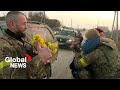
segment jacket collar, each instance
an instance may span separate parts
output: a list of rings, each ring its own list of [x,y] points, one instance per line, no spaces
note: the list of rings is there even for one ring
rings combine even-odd
[[[4,31],[6,32],[4,33],[6,33],[10,36],[17,40],[18,40],[23,43],[24,43],[21,37],[20,37],[16,34],[10,30],[8,29]]]

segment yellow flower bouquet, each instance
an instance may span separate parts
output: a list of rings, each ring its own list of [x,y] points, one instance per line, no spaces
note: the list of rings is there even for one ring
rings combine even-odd
[[[57,50],[58,44],[57,43],[53,44],[50,42],[45,42],[43,38],[38,34],[35,34],[33,37],[32,45],[33,43],[33,45],[38,41],[41,45],[42,48],[47,47],[49,47],[53,55],[54,54],[58,51]]]

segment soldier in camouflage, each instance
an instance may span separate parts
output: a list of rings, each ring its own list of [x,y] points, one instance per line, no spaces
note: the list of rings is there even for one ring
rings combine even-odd
[[[70,66],[72,76],[76,79],[80,79],[79,72],[78,74],[79,70],[75,68],[74,61],[75,57],[80,56],[82,50],[81,49],[81,44],[83,40],[83,37],[81,33],[79,32],[77,36],[76,38],[75,36],[75,41],[71,43],[73,44],[70,45],[70,47],[73,51],[75,56],[74,55],[73,61],[70,63],[69,68]]]
[[[120,58],[118,50],[115,43],[113,42],[115,41],[110,40],[109,42],[105,42],[101,43],[101,45],[96,49],[90,53],[76,58],[74,64],[75,62],[75,67],[80,70],[84,69],[82,68],[86,68],[86,69],[91,75],[92,79],[119,79],[120,77]]]
[[[43,77],[41,76],[40,76],[44,69],[44,68],[41,67],[46,65],[45,64],[40,62],[44,61],[43,62],[47,63],[47,59],[48,61],[51,57],[51,52],[49,48],[39,48],[39,50],[36,48],[39,46],[33,47],[31,44],[31,40],[29,40],[27,34],[26,35],[25,31],[27,28],[27,19],[25,15],[21,12],[17,11],[10,11],[6,16],[6,22],[8,29],[4,32],[4,36],[2,37],[0,37],[0,79],[37,79]],[[5,62],[5,57],[10,57],[14,58],[17,57],[21,58],[26,57],[26,53],[27,54],[31,57],[31,61],[27,62],[26,64],[27,64],[26,68],[10,68],[9,63],[8,66]],[[39,52],[39,56],[37,55]],[[41,60],[42,58],[42,61]],[[40,65],[41,64],[43,65]]]

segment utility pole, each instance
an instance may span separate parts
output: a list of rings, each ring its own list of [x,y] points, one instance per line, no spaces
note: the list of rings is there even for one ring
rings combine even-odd
[[[112,34],[111,32],[111,38],[113,38],[113,30],[115,29],[114,24],[115,23],[116,11],[114,11],[114,17],[112,27],[112,32],[111,30]]]
[[[71,29],[72,27],[72,17],[71,19]]]
[[[41,23],[44,23],[45,25],[45,11],[42,11],[41,14]]]
[[[41,24],[43,20],[43,13],[41,11]]]
[[[43,19],[44,21],[43,21],[45,25],[45,12],[44,10],[43,13]]]
[[[97,25],[98,28],[99,23],[99,19]]]
[[[79,29],[79,25],[77,23],[77,29]]]
[[[116,44],[118,44],[118,11],[116,11],[117,16],[116,21]]]
[[[111,33],[112,31],[111,35],[111,39],[112,37],[116,42],[117,45],[118,43],[118,11],[114,11],[114,17],[113,22],[112,29]],[[115,21],[115,18],[116,20],[116,29],[114,25]],[[116,37],[114,39],[113,34],[115,34],[114,36]],[[113,30],[115,30],[115,33],[114,32]]]

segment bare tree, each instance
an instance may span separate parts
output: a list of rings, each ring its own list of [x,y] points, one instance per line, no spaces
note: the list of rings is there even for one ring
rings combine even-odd
[[[46,19],[47,19],[49,18],[45,15],[44,14],[42,11],[36,12],[32,12],[31,10],[28,14],[28,20],[35,21],[43,22],[44,17]]]
[[[45,15],[45,12],[41,11],[35,12],[30,11],[28,14],[28,20],[34,21],[38,21],[42,23],[46,23],[49,27],[53,28],[54,27],[60,27],[61,25],[60,21],[56,19],[49,19],[48,16]]]

